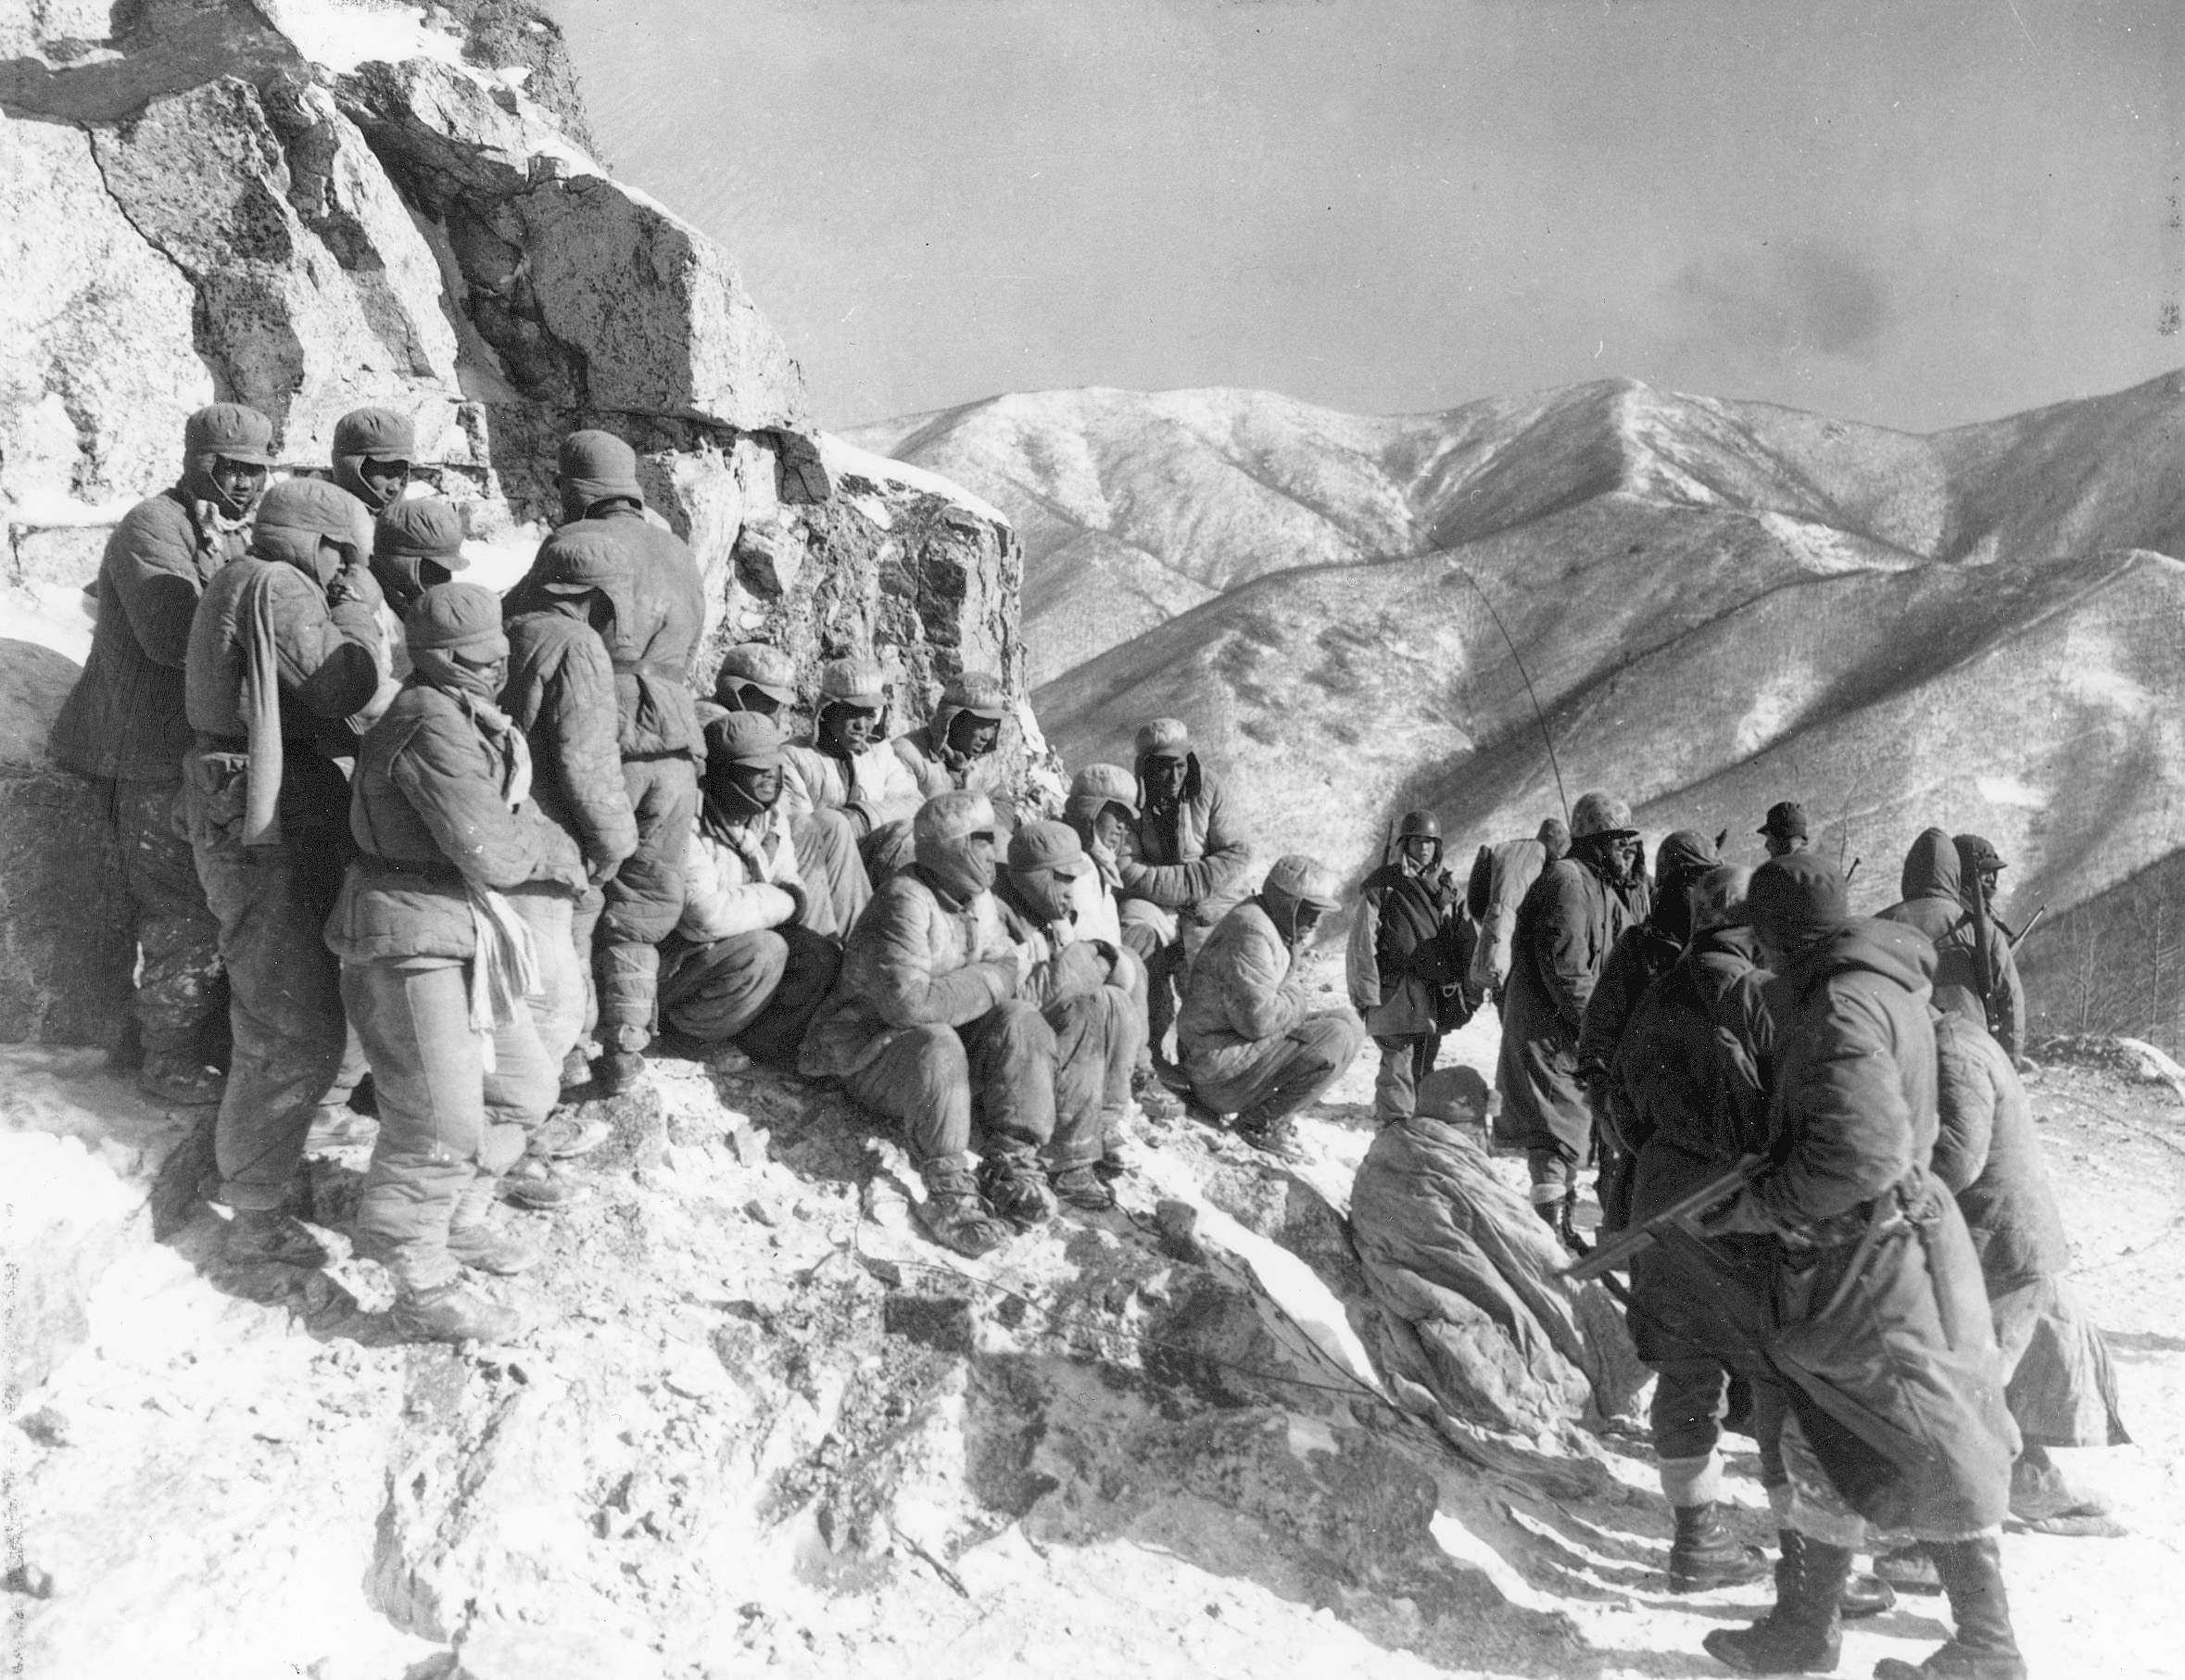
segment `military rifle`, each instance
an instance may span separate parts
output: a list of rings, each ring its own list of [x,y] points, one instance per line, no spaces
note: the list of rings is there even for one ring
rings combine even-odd
[[[2014,932],[1998,917],[1994,918],[2014,949],[2030,936],[2046,913],[2045,903],[2038,907],[2024,928]]]
[[[1588,1254],[1565,1269],[1563,1275],[1573,1282],[1591,1281],[1624,1265],[1635,1256],[1654,1245],[1661,1232],[1679,1227],[1695,1237],[1705,1236],[1698,1223],[1699,1216],[1749,1185],[1768,1164],[1767,1157],[1752,1153],[1742,1157],[1735,1166],[1641,1223],[1598,1245]]]

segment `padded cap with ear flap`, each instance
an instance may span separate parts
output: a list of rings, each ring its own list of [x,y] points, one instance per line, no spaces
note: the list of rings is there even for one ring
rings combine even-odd
[[[474,584],[451,582],[426,588],[410,606],[404,619],[405,643],[412,652],[461,647],[487,639],[503,640],[500,600],[493,591]]]
[[[1046,870],[1070,879],[1089,872],[1094,866],[1075,830],[1060,821],[1039,820],[1018,828],[1008,844],[1007,862],[1011,871],[1027,874]]]
[[[430,498],[392,502],[379,512],[375,523],[374,553],[382,559],[412,558],[431,560],[453,571],[466,569],[470,562],[461,553],[464,527],[461,512],[448,501]]]
[[[744,687],[755,687],[781,704],[792,704],[797,698],[795,660],[786,651],[764,642],[748,642],[732,646],[724,656],[714,685],[716,696],[725,697]]]
[[[1099,809],[1110,802],[1124,808],[1132,822],[1140,816],[1135,777],[1122,766],[1107,764],[1093,764],[1080,771],[1074,778],[1068,790],[1067,802],[1070,807],[1088,806],[1087,815],[1096,815]]]
[[[967,714],[989,721],[1001,722],[1008,709],[1007,694],[1001,678],[991,672],[973,670],[964,672],[944,687],[939,708]]]
[[[1278,859],[1265,878],[1262,891],[1279,894],[1296,903],[1312,904],[1327,916],[1340,908],[1338,878],[1332,868],[1305,854],[1287,854]]]
[[[572,433],[561,442],[558,458],[559,474],[568,502],[586,508],[604,500],[625,498],[642,502],[642,493],[637,476],[637,454],[627,443],[610,433],[594,429]]]
[[[1187,726],[1181,719],[1158,718],[1149,722],[1137,732],[1135,746],[1139,758],[1164,757],[1181,759],[1189,756],[1191,750]]]
[[[953,790],[928,799],[914,817],[913,833],[915,844],[956,840],[980,831],[991,831],[996,826],[992,805],[985,795],[966,790]]]
[[[758,769],[777,768],[785,762],[781,732],[773,720],[754,713],[732,712],[713,718],[703,729],[708,762],[746,765]]]
[[[415,458],[415,427],[408,418],[387,408],[368,407],[347,413],[336,423],[331,453],[334,459],[350,458],[410,461]]]
[[[820,668],[818,689],[823,701],[876,709],[882,707],[886,701],[886,674],[877,660],[850,657],[829,661]]]
[[[209,454],[248,464],[272,466],[272,424],[265,415],[244,404],[225,402],[212,404],[193,412],[185,423],[184,449],[186,459]]]

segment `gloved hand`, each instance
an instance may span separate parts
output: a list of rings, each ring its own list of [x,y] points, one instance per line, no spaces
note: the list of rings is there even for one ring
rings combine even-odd
[[[384,602],[384,593],[370,570],[367,556],[352,548],[343,548],[344,562],[326,586],[326,598],[330,608],[354,601],[375,609]]]

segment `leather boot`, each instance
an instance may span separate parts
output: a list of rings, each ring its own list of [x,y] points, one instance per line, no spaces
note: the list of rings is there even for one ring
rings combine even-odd
[[[1849,1577],[1840,1601],[1840,1615],[1844,1621],[1861,1620],[1886,1613],[1896,1606],[1898,1596],[1890,1582],[1877,1574],[1853,1572]]]
[[[1831,1546],[1791,1530],[1780,1531],[1781,1556],[1775,1567],[1776,1602],[1766,1617],[1744,1630],[1715,1630],[1701,1641],[1707,1652],[1737,1672],[1760,1674],[1833,1673],[1840,1654],[1840,1602],[1852,1555],[1849,1548]]]
[[[1893,1658],[1882,1661],[1875,1669],[1876,1680],[2025,1680],[2028,1671],[2016,1645],[2009,1616],[1998,1540],[1990,1536],[1927,1545],[1951,1607],[1955,1636],[1916,1666]]]
[[[1942,1592],[1940,1578],[1926,1547],[1916,1541],[1876,1557],[1875,1573],[1877,1577],[1901,1592],[1931,1596]]]
[[[1714,1502],[1674,1507],[1675,1533],[1670,1551],[1668,1568],[1670,1589],[1677,1593],[1700,1592],[1755,1580],[1769,1572],[1769,1562],[1760,1549],[1741,1544],[1724,1522]]]
[[[919,1216],[934,1242],[972,1258],[991,1252],[1007,1240],[1008,1230],[986,1205],[962,1156],[931,1160],[919,1168],[928,1194]]]
[[[226,1077],[193,1052],[147,1052],[138,1075],[139,1092],[153,1102],[179,1106],[217,1105],[224,1093]]]
[[[1590,1253],[1590,1244],[1584,1240],[1575,1228],[1574,1219],[1578,1194],[1573,1189],[1566,1193],[1556,1223],[1557,1235],[1566,1248],[1576,1257],[1583,1257]]]

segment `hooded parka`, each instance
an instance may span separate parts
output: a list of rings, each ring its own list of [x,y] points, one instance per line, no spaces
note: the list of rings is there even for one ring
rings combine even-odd
[[[2008,1058],[1992,1038],[1959,1015],[1939,1012],[1935,1026],[1939,1060],[1939,1133],[1931,1164],[1935,1175],[1955,1195],[1980,1262],[2002,1361],[2007,1405],[2026,1442],[2045,1447],[2114,1446],[2129,1440],[2120,1421],[2116,1373],[2103,1336],[2065,1280],[2073,1259],[2026,1092]]]
[[[1901,878],[1901,902],[1879,913],[1882,919],[1915,928],[1934,943],[1938,957],[1934,984],[1936,1006],[1960,1015],[1989,1030],[2014,1061],[2022,1053],[2024,1030],[2023,992],[2009,940],[1977,900],[1979,882],[1967,878],[1956,842],[1939,827],[1923,831],[1907,853]]]
[[[1483,847],[1475,861],[1466,903],[1480,928],[1470,977],[1475,989],[1499,997],[1510,975],[1518,913],[1532,886],[1554,858],[1545,840],[1537,837],[1504,842],[1492,848]]]
[[[2003,1520],[2017,1436],[2004,1406],[2000,1365],[1977,1259],[1954,1201],[1926,1168],[1937,1135],[1937,1055],[1928,1009],[1936,951],[1918,929],[1868,918],[1839,919],[1808,932],[1792,946],[1775,1002],[1778,1028],[1770,1119],[1772,1166],[1717,1226],[1775,1236],[1768,1358],[1786,1382],[1799,1438],[1784,1434],[1794,1485],[1808,1452],[1836,1494],[1872,1524],[1934,1541],[1966,1538]],[[1797,853],[1766,865],[1754,876],[1752,914],[1772,941],[1779,934],[1761,904],[1777,875],[1800,884],[1833,867]]]

